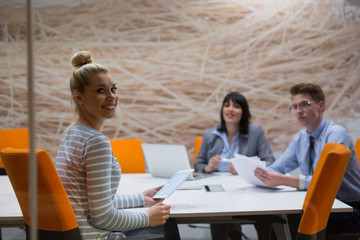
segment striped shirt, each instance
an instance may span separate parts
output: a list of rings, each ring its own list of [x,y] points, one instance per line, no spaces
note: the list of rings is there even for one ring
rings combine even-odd
[[[120,210],[126,208],[144,206],[144,196],[140,193],[136,194],[122,195],[116,194],[121,176],[121,170],[117,159],[113,157],[110,141],[105,135],[94,129],[84,125],[73,125],[65,134],[59,148],[56,160],[56,168],[73,208],[81,233],[83,239],[110,239],[117,238],[124,235],[120,233],[115,233],[112,231],[121,231],[130,230],[147,227],[149,220],[148,215],[144,212],[132,212]]]

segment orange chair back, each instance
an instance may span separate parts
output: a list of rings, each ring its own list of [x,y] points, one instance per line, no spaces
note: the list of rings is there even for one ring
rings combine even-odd
[[[358,138],[355,144],[355,151],[360,165],[360,138]]]
[[[199,152],[202,141],[202,137],[197,137],[195,138],[194,151],[194,155],[193,164],[197,163],[196,162],[196,160],[198,153]]]
[[[1,129],[0,132],[0,150],[7,147],[17,148],[21,148],[24,149],[29,148],[29,136],[28,129]],[[4,168],[4,166],[2,162],[1,155],[0,157],[0,168]]]
[[[38,170],[38,229],[41,230],[61,232],[78,229],[78,225],[71,205],[54,165],[48,153],[43,150],[36,150],[37,158]],[[1,150],[1,154],[5,168],[16,195],[18,201],[22,212],[25,223],[29,226],[30,222],[29,208],[28,165],[28,149],[22,149],[6,148]]]
[[[112,139],[110,140],[114,157],[118,159],[119,165],[120,163],[122,173],[145,173],[145,161],[141,144],[142,143],[141,139]]]
[[[325,234],[327,224],[331,209],[341,183],[350,158],[351,152],[346,146],[336,143],[327,143],[324,147],[316,167],[305,197],[303,205],[303,213],[298,230],[298,235],[314,235],[318,234],[321,235]]]

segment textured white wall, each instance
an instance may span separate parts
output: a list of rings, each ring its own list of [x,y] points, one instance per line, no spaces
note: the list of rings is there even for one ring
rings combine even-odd
[[[186,145],[191,157],[194,138],[201,135],[203,130],[218,123],[220,104],[226,93],[235,90],[243,93],[248,99],[253,117],[253,121],[262,125],[273,150],[277,156],[284,150],[295,132],[300,129],[295,119],[287,110],[290,100],[288,91],[291,85],[301,81],[312,81],[321,85],[327,96],[327,109],[324,116],[347,127],[355,140],[360,137],[360,65],[359,61],[360,31],[360,17],[359,8],[342,1],[263,0],[235,1],[171,1],[167,0],[147,1],[143,0],[129,1],[42,1],[36,0],[35,4],[35,79],[37,83],[37,123],[38,147],[48,150],[54,159],[62,132],[74,118],[71,107],[68,80],[72,70],[69,60],[75,49],[93,51],[95,61],[111,68],[113,76],[118,82],[121,105],[116,119],[107,122],[103,132],[111,138],[140,138],[147,142],[177,143]],[[0,112],[1,128],[27,127],[26,70],[26,29],[24,1],[9,0],[0,4],[1,41],[0,46]]]

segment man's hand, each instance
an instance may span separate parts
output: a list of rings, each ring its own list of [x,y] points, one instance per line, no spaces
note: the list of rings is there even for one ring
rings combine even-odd
[[[267,185],[269,186],[273,186],[284,185],[283,182],[283,177],[284,175],[280,173],[272,171],[266,171],[259,168],[257,168],[254,172],[255,176]]]
[[[266,171],[259,168],[257,168],[254,172],[255,176],[267,185],[273,187],[281,185],[290,186],[290,187],[299,188],[299,177],[297,176],[289,176],[273,171]]]

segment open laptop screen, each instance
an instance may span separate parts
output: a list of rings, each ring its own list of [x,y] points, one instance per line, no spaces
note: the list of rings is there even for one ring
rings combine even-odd
[[[184,145],[160,144],[151,144],[143,143],[142,146],[145,158],[149,173],[154,177],[162,177],[169,178],[173,176],[177,171],[182,170],[186,170],[191,169],[189,160],[186,149]]]

